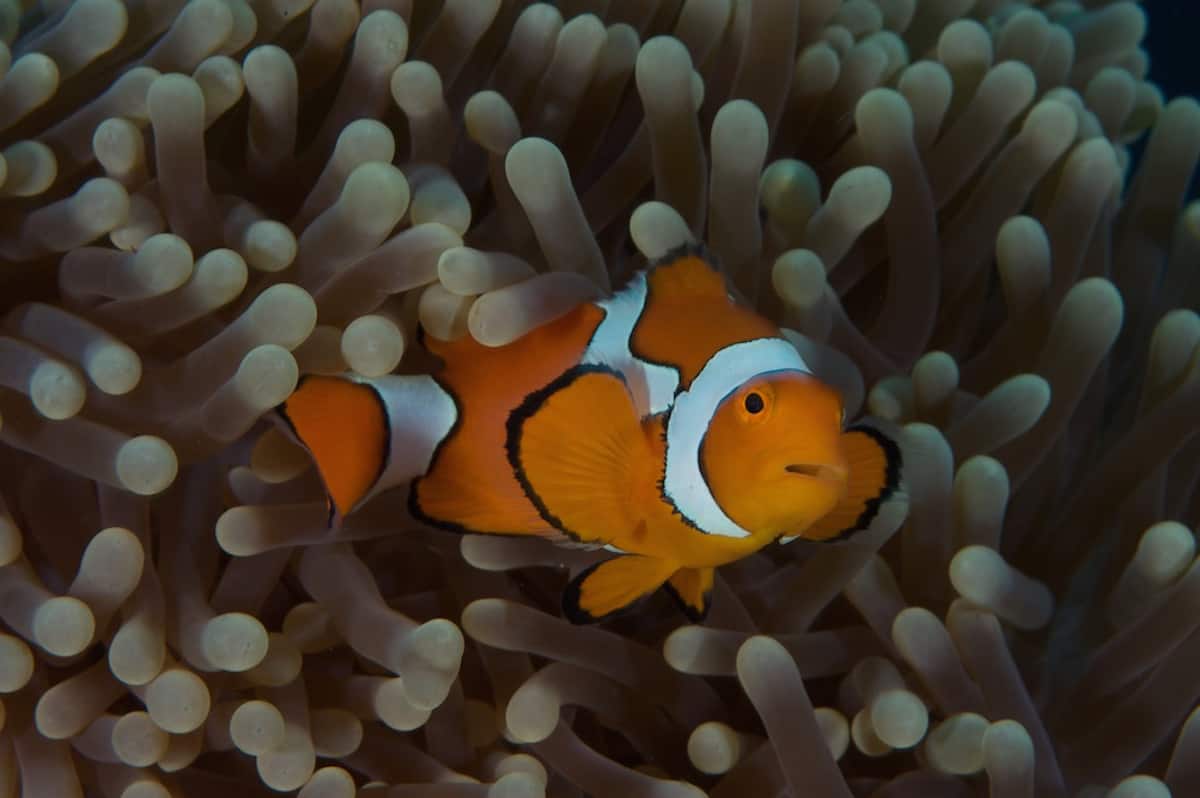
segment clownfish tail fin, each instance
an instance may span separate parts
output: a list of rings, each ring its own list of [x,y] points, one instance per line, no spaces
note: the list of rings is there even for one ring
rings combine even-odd
[[[367,379],[358,377],[310,375],[302,378],[293,394],[275,410],[278,419],[295,440],[310,453],[326,489],[330,510],[330,524],[335,525],[370,497],[390,488],[407,484],[426,474],[441,443],[452,434],[458,423],[458,406],[454,398],[429,374],[389,375]]]
[[[295,391],[275,411],[294,439],[310,453],[327,493],[331,525],[336,525],[369,494],[383,471],[388,455],[389,432],[386,405],[377,391],[369,384],[341,377],[309,375],[301,379]]]
[[[847,429],[842,436],[842,444],[849,469],[846,495],[833,510],[799,535],[805,539],[827,542],[841,540],[867,529],[876,518],[882,505],[902,491],[901,479],[902,459],[900,447],[892,438],[871,426],[857,425]],[[781,542],[790,542],[791,538],[783,538]]]

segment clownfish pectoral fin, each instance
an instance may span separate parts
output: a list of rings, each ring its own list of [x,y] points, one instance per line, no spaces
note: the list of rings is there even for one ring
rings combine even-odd
[[[688,619],[695,623],[701,623],[707,615],[710,607],[715,573],[713,568],[681,568],[669,578],[664,587],[675,600]]]
[[[575,367],[527,399],[510,417],[507,444],[510,461],[527,495],[546,521],[579,543],[613,544],[625,550],[630,536],[636,536],[639,522],[631,505],[634,475],[648,471],[651,454],[631,395],[621,376],[604,366],[587,365]]]
[[[874,428],[856,425],[842,434],[842,444],[849,470],[846,495],[833,510],[797,536],[780,539],[783,544],[798,537],[816,541],[836,541],[868,528],[878,514],[880,506],[899,489],[902,462],[899,446],[890,438]]]
[[[563,594],[562,605],[565,617],[575,624],[587,624],[599,621],[645,597],[657,590],[677,569],[679,565],[657,558],[638,555],[624,555],[595,564],[577,575],[568,585]]]
[[[365,498],[377,481],[384,468],[389,438],[386,409],[379,394],[369,385],[338,377],[311,375],[303,377],[294,393],[277,408],[278,414],[294,436],[311,454],[327,492],[331,510],[330,521],[334,526]]]

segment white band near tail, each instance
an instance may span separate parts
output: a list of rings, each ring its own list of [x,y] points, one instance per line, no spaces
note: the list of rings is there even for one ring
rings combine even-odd
[[[709,424],[721,402],[741,385],[758,376],[774,372],[787,371],[812,372],[792,344],[781,338],[762,338],[726,346],[710,358],[688,389],[677,396],[668,421],[665,472],[662,492],[681,514],[702,532],[736,538],[746,538],[750,533],[728,517],[713,496],[704,478],[700,463],[700,447]]]
[[[359,504],[385,490],[408,483],[426,473],[438,446],[454,427],[458,417],[458,408],[453,398],[430,375],[388,375],[361,381],[370,385],[382,399],[385,407],[389,438],[389,446],[382,474]]]

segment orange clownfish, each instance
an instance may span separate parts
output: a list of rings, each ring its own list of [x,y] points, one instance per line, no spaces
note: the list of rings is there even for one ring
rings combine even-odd
[[[468,337],[450,343],[425,337],[425,346],[444,362],[437,374],[374,378],[308,376],[278,411],[288,430],[308,449],[321,475],[335,521],[383,490],[406,485],[411,515],[436,527],[467,533],[543,536],[561,543],[608,549],[618,555],[578,573],[564,592],[563,613],[576,624],[600,620],[665,586],[691,620],[703,619],[708,609],[715,567],[751,554],[774,540],[834,540],[866,527],[899,484],[900,450],[886,435],[865,426],[843,430],[843,407],[836,392],[818,379],[774,324],[733,301],[723,277],[701,250],[693,247],[672,251],[607,299],[585,303],[505,346],[490,349]]]

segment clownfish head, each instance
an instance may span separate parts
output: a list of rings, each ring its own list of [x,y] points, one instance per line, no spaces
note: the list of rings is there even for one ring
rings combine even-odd
[[[700,448],[701,465],[711,494],[730,519],[756,537],[795,534],[829,513],[846,494],[849,469],[842,445],[843,406],[838,393],[811,375],[800,371],[777,371],[760,375],[743,382],[717,405]]]

